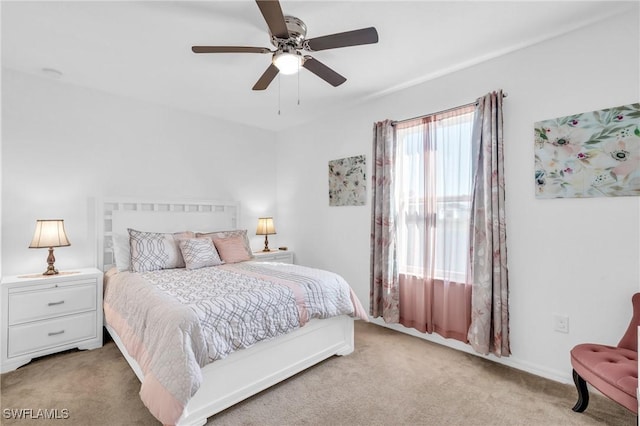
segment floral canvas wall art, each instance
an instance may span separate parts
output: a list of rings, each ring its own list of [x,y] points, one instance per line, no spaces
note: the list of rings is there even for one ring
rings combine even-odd
[[[534,124],[535,146],[535,182],[537,198],[632,196],[640,196],[640,103],[633,104],[541,121]]]
[[[366,204],[366,164],[364,155],[350,157],[329,161],[329,202],[330,206],[357,206]]]

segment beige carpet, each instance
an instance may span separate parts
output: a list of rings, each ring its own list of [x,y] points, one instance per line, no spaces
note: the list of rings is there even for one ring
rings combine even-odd
[[[347,357],[334,357],[209,419],[208,425],[543,425],[636,425],[636,416],[602,396],[593,395],[585,414],[574,413],[571,409],[576,399],[575,387],[553,382],[410,336],[359,321],[356,325],[356,351]],[[100,349],[91,351],[72,351],[41,358],[17,370],[1,376],[1,423],[8,425],[158,425],[137,397],[140,384],[112,341]],[[68,410],[68,420],[14,420],[5,418],[7,408]]]

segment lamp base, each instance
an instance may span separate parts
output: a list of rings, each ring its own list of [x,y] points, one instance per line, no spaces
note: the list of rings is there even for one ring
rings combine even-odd
[[[54,266],[55,258],[53,252],[53,247],[49,247],[49,251],[47,259],[48,266],[47,269],[42,275],[55,275],[59,273],[58,270],[56,270]]]
[[[51,269],[48,268],[44,273],[43,271],[42,275],[54,275],[59,274],[59,271],[56,269],[52,267]]]
[[[267,252],[271,251],[268,246],[268,235],[265,235],[265,246],[263,250],[261,251],[266,252]]]

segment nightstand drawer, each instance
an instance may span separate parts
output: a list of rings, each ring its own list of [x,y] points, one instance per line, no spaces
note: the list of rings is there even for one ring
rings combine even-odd
[[[275,254],[269,261],[275,262],[288,263],[293,263],[292,259],[293,255],[289,253],[282,253],[280,254]]]
[[[35,320],[50,318],[73,313],[96,309],[96,287],[95,283],[75,286],[53,288],[45,290],[20,292],[9,295],[9,326]]]
[[[11,357],[71,342],[89,339],[96,337],[96,311],[75,315],[67,316],[51,320],[32,323],[9,327],[9,335],[8,356]]]
[[[294,255],[292,251],[278,250],[273,250],[269,252],[264,252],[260,251],[258,252],[253,252],[254,257],[253,261],[264,262],[276,262],[294,264]]]

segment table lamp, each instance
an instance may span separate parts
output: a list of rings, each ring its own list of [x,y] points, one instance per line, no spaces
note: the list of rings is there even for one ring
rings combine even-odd
[[[273,219],[272,217],[263,217],[258,219],[258,224],[257,228],[256,235],[265,235],[265,246],[262,252],[267,252],[271,251],[268,246],[268,235],[276,234]]]
[[[48,248],[49,251],[47,259],[48,266],[43,275],[54,275],[59,273],[54,266],[55,259],[53,247],[58,247],[71,246],[66,235],[63,220],[55,219],[57,220],[37,220],[35,232],[29,248]]]

